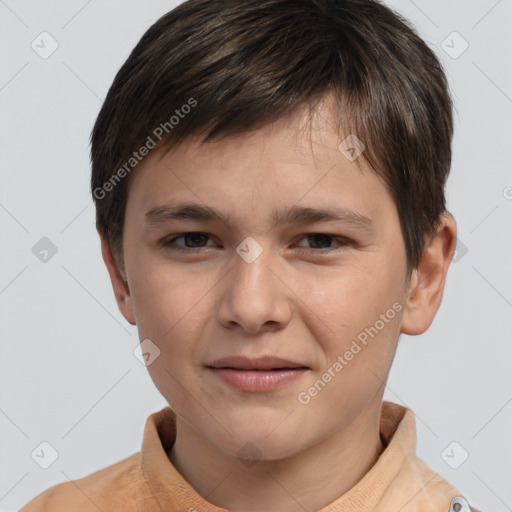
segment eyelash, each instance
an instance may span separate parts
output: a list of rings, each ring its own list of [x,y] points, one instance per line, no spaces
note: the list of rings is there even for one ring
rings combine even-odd
[[[304,248],[299,250],[300,253],[313,251],[315,253],[325,254],[339,251],[350,244],[350,241],[342,237],[321,233],[308,233],[301,236],[301,240],[307,237],[326,237],[333,240],[334,242],[338,241],[339,247],[335,248],[332,247],[316,249],[312,248]],[[211,241],[211,237],[205,233],[199,232],[186,232],[173,235],[162,242],[162,245],[165,249],[178,252],[189,252],[196,253],[207,247],[188,248],[171,245],[180,239],[184,239],[186,236],[195,235],[207,236]]]

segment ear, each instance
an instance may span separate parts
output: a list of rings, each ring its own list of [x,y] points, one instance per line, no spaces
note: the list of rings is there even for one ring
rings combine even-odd
[[[104,235],[100,232],[101,247],[102,255],[110,277],[116,301],[121,312],[127,321],[132,325],[136,325],[132,299],[126,275],[124,271],[118,267],[114,256]]]
[[[428,241],[417,267],[412,274],[409,286],[404,315],[402,319],[401,332],[410,335],[416,335],[421,334],[429,328],[441,303],[448,269],[456,249],[457,233],[457,228],[455,220],[448,212],[441,216],[439,226],[434,236]]]

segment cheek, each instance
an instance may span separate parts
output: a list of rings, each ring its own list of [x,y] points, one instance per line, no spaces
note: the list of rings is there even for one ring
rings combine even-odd
[[[400,279],[391,268],[380,268],[377,263],[373,268],[354,267],[333,270],[332,268],[323,276],[316,274],[302,280],[301,288],[296,294],[305,298],[305,306],[302,311],[303,317],[309,319],[309,326],[327,353],[338,352],[367,328],[371,328],[378,321],[378,328],[382,327],[381,315],[385,315],[385,329],[379,329],[387,332],[391,329],[396,330],[398,307],[393,305],[403,300]]]
[[[204,273],[184,272],[182,267],[140,261],[140,265],[134,266],[139,272],[131,292],[140,341],[147,339],[154,343],[160,352],[160,356],[148,368],[151,377],[162,393],[168,397],[172,396],[179,399],[181,389],[178,383],[184,384],[194,377],[195,364],[202,359],[198,355],[205,341],[201,338],[206,324],[211,318],[212,302],[214,294],[210,293],[215,283],[215,278],[211,276],[207,277]]]
[[[190,276],[184,278],[182,273],[172,272],[169,268],[158,270],[154,265],[149,273],[141,272],[141,278],[133,288],[132,293],[139,337],[141,341],[149,338],[159,350],[159,356],[146,368],[156,387],[176,411],[188,410],[190,399],[189,390],[194,374],[194,369],[191,364],[183,364],[184,360],[193,363],[198,332],[201,328],[201,319],[206,314],[204,310],[206,303],[197,302],[202,295]]]
[[[382,302],[383,308],[376,302],[369,307],[368,302],[360,303],[361,311],[354,310],[350,315],[350,309],[358,305],[354,302],[345,304],[348,309],[341,312],[345,317],[345,322],[338,321],[336,335],[321,339],[324,365],[317,370],[305,387],[301,390],[303,394],[298,397],[301,404],[309,400],[315,414],[321,415],[330,410],[330,417],[336,409],[348,421],[369,404],[382,390],[395,355],[403,310],[402,305],[397,301],[392,303]],[[333,429],[336,425],[335,419],[326,419]],[[342,309],[339,304],[338,313]]]
[[[141,259],[132,263],[135,276],[133,285],[131,289],[132,300],[140,336],[153,337],[167,344],[175,338],[177,333],[190,324],[190,319],[194,320],[201,308],[201,303],[197,301],[205,294],[201,291],[206,284],[199,282],[192,272],[184,272],[182,267]]]
[[[339,271],[324,282],[321,294],[311,293],[308,307],[317,314],[321,321],[310,313],[311,323],[309,327],[313,332],[316,326],[315,336],[322,353],[319,359],[323,365],[315,374],[310,383],[312,394],[318,393],[315,406],[320,415],[322,408],[338,407],[346,413],[359,410],[378,393],[387,377],[395,354],[403,311],[403,277],[391,259],[387,263],[381,260],[366,268],[356,267]]]

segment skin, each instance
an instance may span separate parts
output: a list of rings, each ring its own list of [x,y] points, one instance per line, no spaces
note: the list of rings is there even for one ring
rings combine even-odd
[[[387,188],[360,158],[351,163],[338,149],[341,139],[329,120],[330,104],[321,102],[310,130],[303,130],[304,110],[257,130],[203,145],[192,137],[171,151],[154,150],[138,167],[131,183],[125,218],[123,262],[118,265],[101,232],[102,250],[119,308],[129,323],[137,325],[140,339],[150,338],[162,353],[148,368],[155,385],[177,414],[177,440],[168,455],[173,464],[198,493],[216,506],[244,512],[314,510],[326,506],[355,485],[371,468],[383,449],[379,435],[379,419],[384,387],[401,333],[417,336],[429,327],[441,302],[446,275],[455,248],[456,224],[450,214],[443,215],[438,231],[428,242],[418,267],[408,274],[405,249],[396,207]],[[310,368],[297,379],[270,393],[242,392],[224,383],[204,366],[218,358],[241,354],[253,357],[272,355],[299,362]],[[319,208],[335,204],[371,219],[373,226],[367,230],[347,222],[275,225],[269,213],[296,205]],[[357,335],[377,322],[396,303],[402,308],[307,405],[296,398],[314,384],[350,347]],[[229,223],[197,220],[172,220],[157,224],[148,223],[144,214],[154,207],[183,201],[203,204],[230,214]],[[248,235],[255,239],[264,252],[249,264],[235,250]],[[200,232],[209,236],[175,241],[174,245],[190,252],[178,252],[162,245],[172,234]],[[250,442],[257,461],[249,467],[241,461],[239,451]],[[328,240],[306,237],[316,233],[332,235]],[[321,255],[324,246],[339,249]],[[336,237],[343,237],[347,242],[338,244]]]

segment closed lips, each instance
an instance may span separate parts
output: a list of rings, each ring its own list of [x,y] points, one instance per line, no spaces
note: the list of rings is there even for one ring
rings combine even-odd
[[[207,366],[216,369],[231,369],[251,371],[264,371],[279,370],[302,369],[307,369],[308,367],[302,364],[276,357],[271,357],[267,356],[258,358],[251,358],[244,356],[232,356],[216,360]]]

